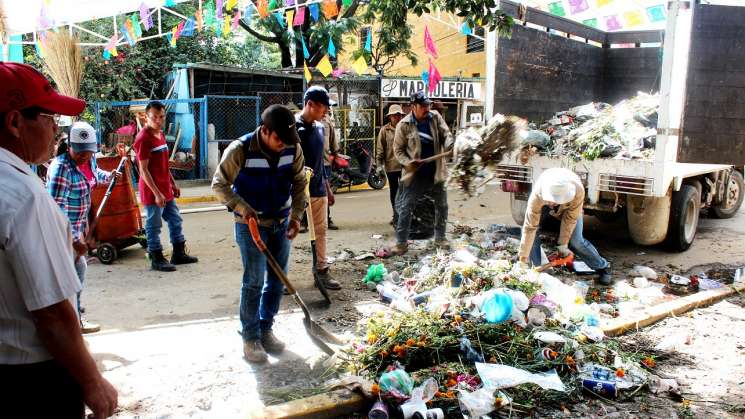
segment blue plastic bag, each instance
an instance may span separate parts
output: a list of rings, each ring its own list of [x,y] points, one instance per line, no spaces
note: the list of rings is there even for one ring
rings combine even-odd
[[[503,292],[495,292],[484,301],[481,306],[481,310],[485,315],[486,321],[490,323],[501,323],[511,318],[511,316],[513,305],[512,298],[507,294]]]

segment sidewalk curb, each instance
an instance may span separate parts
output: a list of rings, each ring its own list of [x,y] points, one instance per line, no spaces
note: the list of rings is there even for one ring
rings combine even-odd
[[[199,203],[218,202],[217,198],[213,195],[204,195],[200,196],[193,196],[176,198],[176,204],[190,204]]]
[[[340,390],[288,402],[283,404],[266,407],[262,412],[248,416],[252,418],[273,419],[324,418],[332,418],[366,409],[372,401],[365,399],[361,394]],[[651,307],[632,317],[614,321],[602,328],[607,336],[619,336],[629,331],[634,331],[662,320],[670,316],[674,317],[697,308],[712,305],[733,295],[745,292],[745,283],[740,283],[728,285],[718,289],[704,291]]]

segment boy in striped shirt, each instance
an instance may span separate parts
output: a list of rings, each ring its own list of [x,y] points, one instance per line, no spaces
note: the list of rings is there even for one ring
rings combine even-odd
[[[185,239],[182,228],[182,219],[175,201],[180,195],[180,190],[176,184],[169,170],[169,153],[165,137],[162,131],[166,113],[164,105],[157,101],[152,101],[146,106],[147,122],[146,126],[136,137],[134,147],[137,157],[140,174],[139,189],[140,200],[145,207],[147,216],[145,225],[148,247],[148,252],[153,270],[168,272],[177,270],[175,265],[181,264],[196,263],[198,258],[187,255],[185,245]],[[163,220],[167,221],[173,250],[170,262],[164,257],[160,237]]]

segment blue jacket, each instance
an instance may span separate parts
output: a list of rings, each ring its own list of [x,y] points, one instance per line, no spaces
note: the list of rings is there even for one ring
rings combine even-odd
[[[238,140],[242,142],[245,156],[245,164],[238,174],[233,183],[233,191],[237,194],[249,205],[253,208],[262,219],[272,218],[279,219],[286,218],[290,213],[292,205],[292,192],[293,180],[295,173],[293,168],[296,152],[296,146],[288,146],[280,153],[276,159],[269,158],[258,147],[250,147],[251,142],[259,141],[258,135],[254,132],[245,135]]]
[[[324,160],[324,127],[320,122],[307,123],[302,119],[301,114],[296,114],[296,125],[301,142],[300,143],[302,148],[305,161],[305,165],[313,170],[313,177],[310,179],[309,190],[311,197],[323,197],[327,196],[325,183]]]

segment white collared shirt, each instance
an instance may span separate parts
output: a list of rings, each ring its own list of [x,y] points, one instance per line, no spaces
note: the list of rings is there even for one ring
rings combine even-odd
[[[81,286],[75,271],[72,246],[72,237],[69,222],[48,194],[41,181],[19,157],[4,148],[0,148],[0,364],[26,364],[44,361],[52,358],[38,336],[31,312],[53,305],[67,299],[72,303]]]

